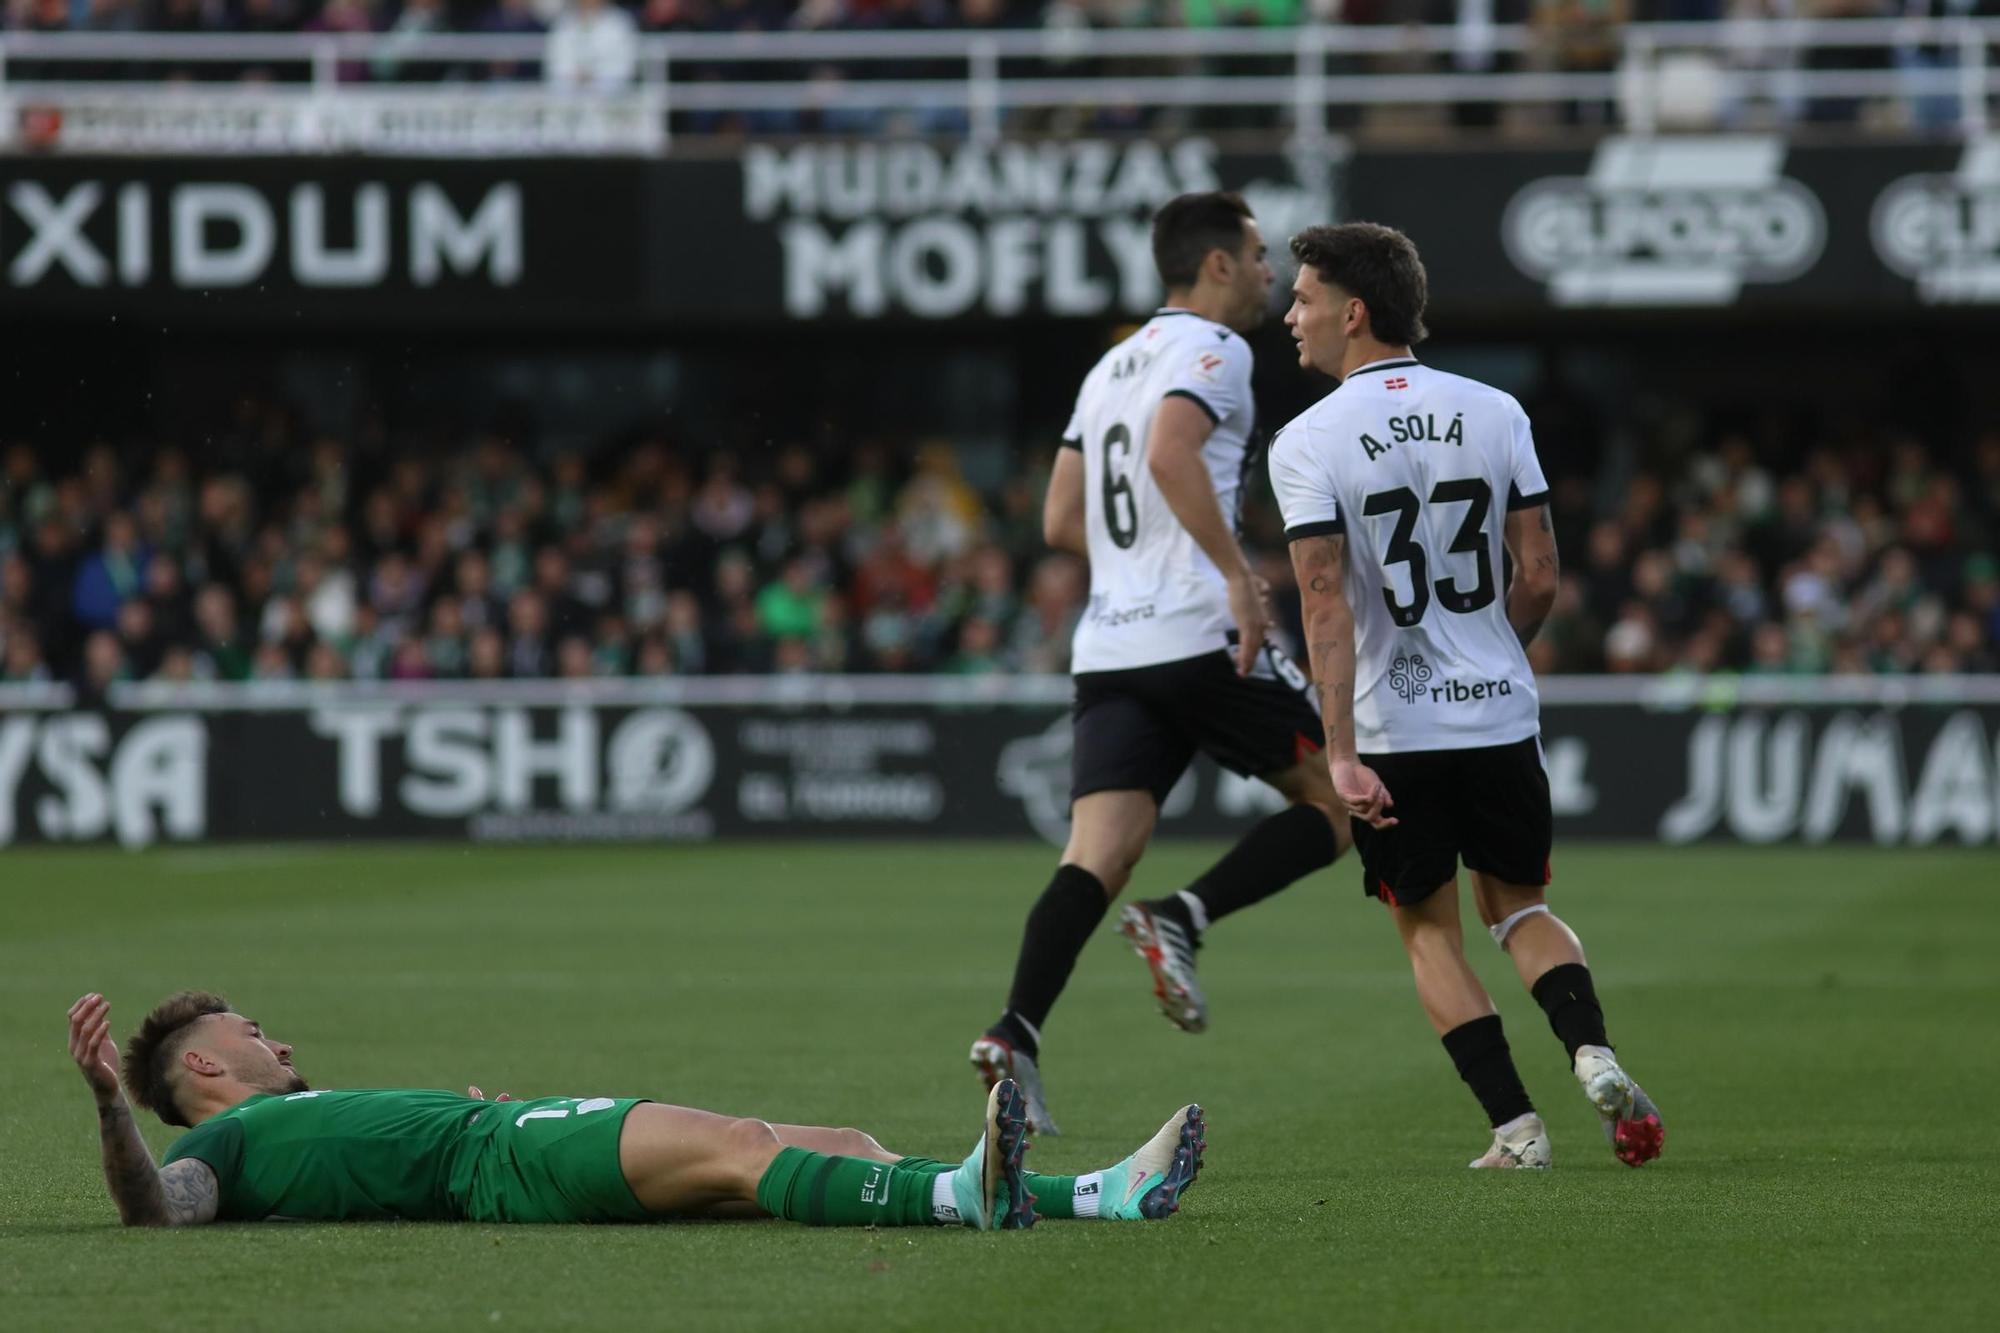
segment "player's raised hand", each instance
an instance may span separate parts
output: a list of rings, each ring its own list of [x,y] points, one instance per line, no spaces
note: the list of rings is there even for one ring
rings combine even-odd
[[[468,1086],[467,1095],[474,1099],[485,1100],[485,1095],[477,1085]],[[511,1093],[502,1092],[492,1099],[497,1102],[504,1102],[518,1100]]]
[[[1397,825],[1397,819],[1386,812],[1393,807],[1393,799],[1380,778],[1373,770],[1353,759],[1336,759],[1331,765],[1331,775],[1337,794],[1353,816],[1364,820],[1377,829]]]
[[[69,1010],[69,1041],[70,1053],[100,1104],[109,1104],[122,1096],[118,1072],[119,1053],[109,1031],[109,1004],[101,994],[89,993],[80,998]]]
[[[1228,589],[1230,611],[1238,632],[1236,663],[1238,676],[1246,676],[1253,670],[1258,655],[1263,649],[1269,621],[1266,597],[1268,585],[1260,587],[1263,581],[1246,572],[1229,580]]]

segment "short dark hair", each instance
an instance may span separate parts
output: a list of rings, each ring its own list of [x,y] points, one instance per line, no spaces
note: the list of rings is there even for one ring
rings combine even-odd
[[[138,1032],[129,1040],[123,1060],[123,1079],[134,1100],[170,1125],[187,1127],[190,1123],[175,1101],[171,1074],[192,1025],[205,1016],[230,1012],[230,1003],[219,995],[197,991],[185,991],[175,994],[154,1008],[144,1019]]]
[[[1359,298],[1367,308],[1371,331],[1377,340],[1390,346],[1414,346],[1429,336],[1422,320],[1427,303],[1427,275],[1414,243],[1402,232],[1376,223],[1355,222],[1311,227],[1291,238],[1291,253],[1301,267],[1311,266],[1321,281]]]
[[[1152,240],[1154,259],[1163,284],[1169,290],[1192,287],[1209,252],[1220,249],[1234,255],[1240,251],[1244,237],[1244,223],[1254,217],[1246,201],[1236,192],[1216,191],[1180,195],[1163,205],[1153,219]]]

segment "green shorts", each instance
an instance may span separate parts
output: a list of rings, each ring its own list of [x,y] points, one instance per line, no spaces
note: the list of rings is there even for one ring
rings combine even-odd
[[[621,1169],[619,1146],[623,1123],[631,1109],[646,1099],[579,1098],[545,1098],[492,1104],[471,1127],[469,1183],[459,1194],[466,1219],[484,1222],[519,1223],[635,1222],[652,1220],[652,1215],[640,1204]]]

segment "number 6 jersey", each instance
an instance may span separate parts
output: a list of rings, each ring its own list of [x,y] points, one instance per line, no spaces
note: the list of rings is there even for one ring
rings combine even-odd
[[[1166,397],[1183,396],[1198,405],[1215,424],[1201,451],[1225,521],[1237,525],[1254,421],[1250,382],[1253,353],[1238,334],[1189,311],[1168,307],[1107,353],[1084,380],[1063,444],[1083,452],[1091,596],[1072,643],[1073,672],[1115,670],[1181,660],[1227,648],[1232,622],[1224,577],[1179,521],[1149,473],[1147,452],[1155,413]]]
[[[1469,748],[1516,743],[1539,731],[1537,691],[1527,656],[1506,616],[1503,580],[1503,525],[1508,511],[1546,504],[1547,492],[1525,412],[1511,396],[1476,381],[1425,367],[1411,358],[1367,364],[1281,430],[1271,445],[1270,475],[1290,540],[1333,534],[1346,536],[1346,593],[1356,625],[1355,740],[1361,754]]]

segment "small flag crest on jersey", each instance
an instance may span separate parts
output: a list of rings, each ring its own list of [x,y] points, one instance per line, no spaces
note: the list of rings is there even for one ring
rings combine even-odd
[[[1392,377],[1385,381],[1385,387],[1390,390],[1401,390],[1408,388],[1408,380],[1404,377]]]
[[[1214,352],[1206,352],[1197,357],[1194,374],[1205,380],[1212,381],[1216,380],[1216,373],[1225,363],[1224,358]]]

